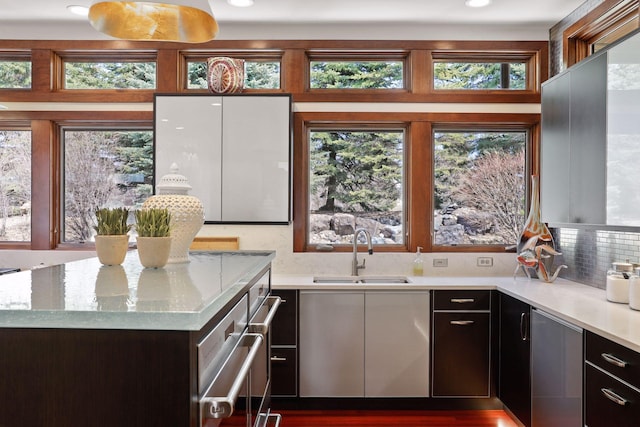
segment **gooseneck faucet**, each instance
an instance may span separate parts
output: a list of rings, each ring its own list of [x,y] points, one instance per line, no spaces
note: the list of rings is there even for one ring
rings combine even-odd
[[[373,254],[373,249],[371,236],[369,232],[362,228],[360,228],[355,230],[353,238],[353,251],[352,272],[352,276],[358,276],[358,269],[364,269],[366,260],[365,258],[360,266],[358,263],[357,255],[358,251],[358,237],[361,232],[365,235],[367,242],[368,252],[370,255]]]

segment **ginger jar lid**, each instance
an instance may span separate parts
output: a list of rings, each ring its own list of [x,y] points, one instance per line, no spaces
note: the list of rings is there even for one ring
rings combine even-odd
[[[170,168],[170,173],[163,176],[156,187],[159,195],[168,195],[170,194],[187,195],[189,191],[192,187],[185,176],[178,173],[179,169],[177,164],[173,163]]]

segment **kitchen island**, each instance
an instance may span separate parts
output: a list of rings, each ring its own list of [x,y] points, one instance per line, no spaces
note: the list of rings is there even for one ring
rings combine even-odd
[[[258,280],[270,280],[270,265],[275,253],[266,252],[212,252],[192,253],[190,263],[171,264],[162,269],[145,269],[139,264],[137,252],[130,252],[122,266],[102,266],[96,258],[0,276],[0,399],[4,403],[0,416],[0,426],[93,426],[196,426],[198,422],[198,357],[197,344],[249,290]]]

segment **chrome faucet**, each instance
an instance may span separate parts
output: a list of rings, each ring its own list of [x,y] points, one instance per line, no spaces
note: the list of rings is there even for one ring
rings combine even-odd
[[[355,230],[353,238],[353,251],[352,272],[352,276],[358,276],[358,269],[364,269],[366,260],[365,258],[360,266],[358,263],[357,255],[358,251],[358,237],[360,233],[364,233],[367,241],[368,248],[368,252],[370,255],[373,254],[373,249],[371,235],[367,230],[361,228]]]

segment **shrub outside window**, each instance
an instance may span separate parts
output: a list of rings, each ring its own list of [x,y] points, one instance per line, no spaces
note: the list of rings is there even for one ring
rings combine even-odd
[[[280,89],[280,61],[253,61],[245,60],[245,80],[244,87],[248,89]],[[188,78],[187,85],[187,89],[208,89],[207,78],[207,65],[206,61],[190,61],[187,65],[187,72]]]
[[[31,132],[27,130],[6,130],[0,129],[0,241],[15,241],[22,242],[31,240]]]
[[[403,66],[403,61],[310,61],[310,89],[404,89]]]
[[[525,218],[526,159],[525,150],[528,132],[520,131],[436,131],[434,137],[434,244],[446,246],[469,245],[515,245]]]
[[[125,207],[132,210],[140,207],[144,200],[152,194],[153,176],[153,133],[149,130],[122,130],[100,129],[96,130],[78,129],[63,129],[64,158],[63,162],[64,180],[64,213],[63,218],[64,242],[82,242],[91,240],[94,235],[95,218],[94,213],[96,209],[104,207]]]
[[[27,89],[31,88],[32,74],[32,66],[31,61],[7,60],[0,60],[0,88],[5,89]]]
[[[309,212],[307,241],[309,245],[331,245],[352,244],[354,232],[357,228],[365,228],[371,233],[374,244],[383,245],[402,244],[404,239],[403,162],[404,129],[352,129],[311,129],[309,135]]]
[[[89,89],[93,90],[100,89],[139,89],[152,90],[156,88],[157,73],[156,70],[157,66],[155,61],[126,62],[114,62],[64,61],[64,85],[65,89]]]
[[[526,63],[522,62],[507,63],[493,62],[435,62],[433,71],[434,75],[434,88],[437,90],[489,90],[496,89],[525,90],[527,86]]]

